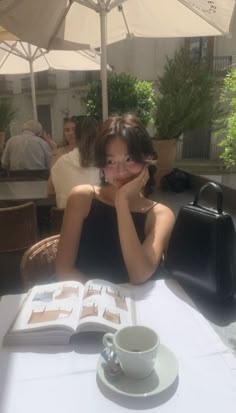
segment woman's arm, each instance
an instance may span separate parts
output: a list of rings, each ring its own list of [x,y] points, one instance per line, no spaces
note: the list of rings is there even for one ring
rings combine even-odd
[[[119,234],[122,252],[131,283],[137,284],[145,282],[153,273],[159,264],[163,253],[167,246],[168,242],[174,223],[174,216],[171,210],[163,205],[159,204],[148,213],[145,225],[145,233],[146,237],[143,245],[139,240],[130,211],[127,197],[129,192],[140,185],[147,177],[143,171],[139,177],[132,181],[133,188],[131,188],[131,182],[123,187],[117,192],[116,199],[116,206]]]
[[[56,273],[61,280],[70,279],[76,279],[80,281],[85,277],[78,271],[74,267],[78,251],[82,228],[84,219],[86,218],[90,210],[93,194],[91,186],[84,185],[73,188],[69,197],[65,211],[63,221],[57,255],[56,260]]]

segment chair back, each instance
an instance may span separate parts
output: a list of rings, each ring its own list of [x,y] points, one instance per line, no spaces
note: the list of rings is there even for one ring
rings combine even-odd
[[[55,235],[44,239],[38,242],[27,250],[24,254],[22,258],[20,269],[21,271],[21,275],[24,287],[27,290],[33,286],[39,284],[44,284],[49,282],[50,278],[55,272],[55,263],[57,251],[59,240],[60,235]]]
[[[0,160],[0,178],[3,178],[7,176],[7,171],[1,167],[1,159]],[[0,157],[1,157],[1,153],[0,152]]]
[[[51,222],[51,234],[59,234],[61,230],[62,223],[64,214],[64,209],[61,209],[56,207],[52,207],[51,210],[50,216]]]
[[[21,287],[20,266],[21,259],[27,248],[28,248],[37,241],[38,235],[36,211],[36,207],[33,201],[25,204],[12,207],[0,208],[0,294],[14,293],[19,291]]]
[[[46,169],[41,169],[37,170],[8,170],[7,172],[7,176],[10,178],[17,178],[14,180],[46,180],[48,179],[50,174],[50,170]]]
[[[36,242],[38,234],[37,231],[37,222],[36,207],[33,201],[25,204],[12,207],[0,208],[0,252],[8,252],[18,250],[25,250],[31,245]]]

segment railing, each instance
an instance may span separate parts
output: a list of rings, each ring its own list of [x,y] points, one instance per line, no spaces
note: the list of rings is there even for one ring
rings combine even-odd
[[[55,73],[47,72],[42,72],[38,73],[35,73],[35,87],[37,91],[56,90],[56,75]],[[21,88],[23,93],[26,92],[31,92],[31,84],[30,77],[26,77],[26,78],[21,79]]]
[[[178,141],[177,146],[177,152],[176,159],[179,160],[199,160],[204,161],[208,160],[211,161],[215,161],[220,160],[220,155],[222,151],[222,150],[218,145],[217,143],[205,144],[192,145],[188,143],[184,149],[184,142],[182,141]]]
[[[232,66],[232,57],[231,55],[228,55],[224,56],[214,56],[210,58],[208,57],[203,57],[200,61],[200,62],[206,66],[208,70],[216,76],[225,76]]]
[[[212,62],[212,72],[216,75],[220,76],[224,76],[231,67],[232,65],[232,56],[214,56]]]

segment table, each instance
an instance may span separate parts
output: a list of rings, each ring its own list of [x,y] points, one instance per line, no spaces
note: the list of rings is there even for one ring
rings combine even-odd
[[[47,190],[47,181],[40,181],[35,180],[35,181],[9,181],[0,182],[0,201],[7,205],[32,201],[39,205],[55,205],[55,197],[48,197]]]
[[[175,354],[179,363],[179,380],[174,390],[163,398],[145,399],[140,400],[124,398],[99,388],[96,379],[96,367],[99,354],[102,348],[101,342],[90,339],[80,340],[77,344],[63,347],[17,348],[12,349],[1,347],[0,356],[0,413],[17,413],[23,411],[27,413],[54,413],[77,413],[112,412],[117,413],[143,411],[150,409],[156,413],[192,413],[209,412],[220,413],[224,411],[228,413],[235,413],[236,399],[236,359],[200,312],[196,308],[191,300],[176,281],[170,280],[159,280],[154,282],[149,282],[141,286],[131,286],[135,297],[139,322],[155,328],[160,334],[161,342],[170,348]],[[23,297],[16,295],[3,297],[0,303],[0,343],[14,316]]]

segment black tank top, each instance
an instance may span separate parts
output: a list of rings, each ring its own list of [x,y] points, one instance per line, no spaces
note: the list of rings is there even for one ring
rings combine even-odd
[[[84,221],[81,236],[79,249],[76,261],[76,268],[91,278],[101,278],[116,283],[129,282],[128,274],[124,262],[120,245],[116,211],[114,207],[106,204],[95,198],[92,201],[91,208],[88,216]],[[145,236],[144,230],[146,217],[146,213],[131,212],[132,217],[140,242],[143,243]]]

